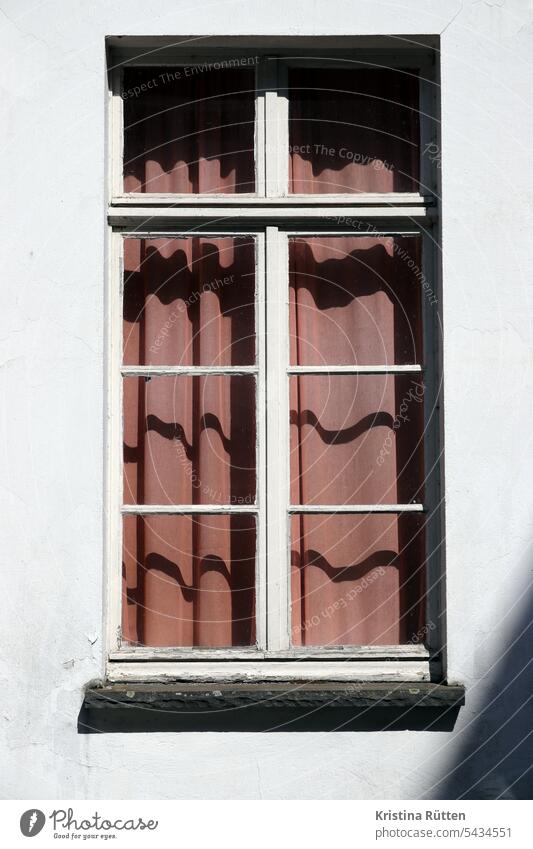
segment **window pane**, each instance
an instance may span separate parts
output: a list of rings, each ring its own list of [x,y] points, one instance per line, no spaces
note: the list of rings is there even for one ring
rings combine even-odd
[[[242,515],[163,515],[159,516],[125,516],[123,522],[123,592],[122,618],[123,638],[126,642],[148,646],[207,647],[245,646],[255,644],[255,587],[256,521],[254,516]]]
[[[289,72],[289,92],[290,192],[311,194],[374,192],[418,192],[419,170],[419,129],[418,78],[415,71],[384,69],[295,69]]]
[[[252,365],[255,361],[255,244],[251,237],[193,237],[189,238],[124,239],[124,293],[123,356],[125,365]]]
[[[423,501],[423,408],[424,386],[419,375],[304,375],[290,378],[291,472],[291,500],[293,504],[399,504]]]
[[[292,644],[297,646],[364,645],[392,645],[423,640],[425,616],[424,551],[424,518],[419,516],[366,514],[362,515],[292,515],[291,550],[292,574]]]
[[[126,192],[203,194],[208,193],[249,193],[255,191],[254,163],[255,69],[151,67],[149,68],[125,68],[122,98],[124,102],[124,188]]]
[[[363,236],[325,236],[290,239],[290,309],[291,365],[358,365],[413,364],[422,362],[422,339],[421,294],[425,280],[422,272],[420,236],[367,237]]]
[[[254,376],[210,376],[128,377],[123,379],[124,395],[124,502],[131,504],[254,504],[256,495],[256,397]]]

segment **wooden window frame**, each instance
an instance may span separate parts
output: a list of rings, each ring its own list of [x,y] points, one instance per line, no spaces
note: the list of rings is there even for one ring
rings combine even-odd
[[[288,195],[288,101],[284,86],[288,65],[315,66],[325,61],[308,56],[292,58],[262,56],[256,66],[256,195],[181,195],[125,194],[122,190],[122,99],[120,95],[122,64],[110,71],[109,110],[109,146],[111,154],[108,212],[109,258],[107,279],[108,353],[106,468],[106,611],[107,678],[112,681],[194,680],[203,681],[271,680],[388,681],[428,681],[441,677],[444,634],[442,623],[443,570],[440,483],[441,462],[439,307],[437,174],[422,152],[423,146],[436,138],[437,114],[429,59],[417,57],[416,65],[407,50],[396,57],[385,53],[387,65],[418,67],[421,79],[421,182],[427,189],[424,194]],[[388,646],[290,647],[290,596],[289,519],[291,512],[415,512],[424,511],[427,517],[427,622],[434,626],[416,643]],[[121,644],[121,536],[122,514],[201,513],[257,513],[257,646],[241,648],[155,648]],[[432,470],[424,504],[396,505],[290,506],[289,502],[289,374],[324,371],[332,374],[424,372],[426,387],[424,398],[424,445],[426,472]],[[122,375],[255,373],[257,378],[258,440],[257,452],[258,505],[186,506],[122,505]],[[296,236],[370,236],[421,235],[424,279],[432,281],[433,302],[423,295],[424,366],[333,366],[323,369],[290,366],[288,355],[288,238]],[[199,236],[253,236],[256,241],[256,325],[258,355],[256,367],[158,367],[122,365],[122,313],[123,239],[128,238],[179,238]],[[154,59],[151,55],[124,61],[129,65],[189,65],[199,61],[199,56]],[[269,342],[269,327],[287,327],[286,346]],[[357,53],[357,62],[376,64],[375,54]],[[337,57],[335,63],[353,67],[353,57]],[[213,62],[221,54],[210,52],[200,59]],[[287,557],[268,556],[268,552],[285,550]]]

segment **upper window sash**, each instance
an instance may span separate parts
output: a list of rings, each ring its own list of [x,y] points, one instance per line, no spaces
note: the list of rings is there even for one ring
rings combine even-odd
[[[278,58],[265,55],[260,56],[246,55],[231,59],[213,55],[193,59],[193,65],[184,57],[178,62],[150,60],[150,56],[114,68],[111,72],[111,98],[110,145],[112,153],[110,196],[112,205],[133,205],[148,206],[175,203],[205,203],[237,205],[244,213],[254,205],[276,201],[289,206],[305,201],[323,205],[350,203],[357,207],[368,198],[377,205],[409,205],[417,201],[429,206],[436,188],[435,157],[427,153],[436,150],[436,131],[435,86],[431,61],[422,59],[419,54],[392,57],[386,54],[379,56],[354,53],[354,58],[316,59],[305,57]],[[179,73],[205,82],[211,65],[221,66],[228,71],[236,67],[251,70],[255,81],[254,150],[253,154],[255,191],[227,192],[172,192],[124,191],[123,161],[124,153],[124,114],[128,101],[125,81],[134,70],[154,68],[154,79],[161,89],[166,74]],[[419,148],[419,191],[354,191],[340,192],[326,191],[318,193],[291,191],[290,170],[290,124],[291,93],[288,87],[291,75],[303,69],[316,73],[318,69],[325,72],[363,70],[381,73],[394,69],[408,77],[417,75],[419,91],[418,108]],[[355,133],[352,148],[344,143],[332,158],[332,165],[337,168],[351,161],[369,165],[369,155],[357,150],[357,136]],[[385,171],[388,163],[382,158],[374,164]],[[150,90],[146,89],[133,99],[139,96],[150,98]],[[309,143],[312,155],[316,144],[316,140]]]

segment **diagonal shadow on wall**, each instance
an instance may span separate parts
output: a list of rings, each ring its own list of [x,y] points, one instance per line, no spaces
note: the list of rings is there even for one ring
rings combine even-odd
[[[465,735],[458,754],[445,775],[428,793],[428,798],[457,799],[533,799],[533,583],[527,589],[525,605],[509,644],[504,648],[493,670],[493,679],[489,684],[482,704]]]

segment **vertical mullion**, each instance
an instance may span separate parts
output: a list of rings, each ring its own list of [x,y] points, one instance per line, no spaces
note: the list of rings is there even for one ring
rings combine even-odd
[[[265,58],[261,58],[256,67],[255,77],[256,83],[255,110],[255,162],[256,194],[260,197],[265,197],[266,193],[265,164],[265,91],[267,79],[267,70],[268,66]]]
[[[266,437],[266,328],[265,241],[264,233],[259,233],[256,238],[256,352],[258,371],[256,378],[256,410],[257,432],[256,455],[257,481],[257,556],[256,579],[256,636],[258,648],[265,650],[267,646],[267,487],[266,478],[267,474]]]
[[[277,121],[277,163],[278,185],[278,195],[284,197],[288,195],[289,189],[289,110],[288,91],[287,87],[288,83],[288,69],[286,64],[281,60],[277,60],[277,101],[276,105]]]
[[[271,652],[289,648],[289,561],[288,530],[289,480],[289,417],[287,368],[288,364],[288,280],[287,238],[277,228],[268,226],[266,230],[266,270],[268,285],[267,310],[267,370],[266,374],[267,414],[267,549],[268,556],[267,591],[267,647]]]
[[[288,103],[286,89],[286,68],[278,59],[268,57],[265,61],[265,68],[263,82],[265,89],[265,171],[266,197],[286,197],[288,192]]]

